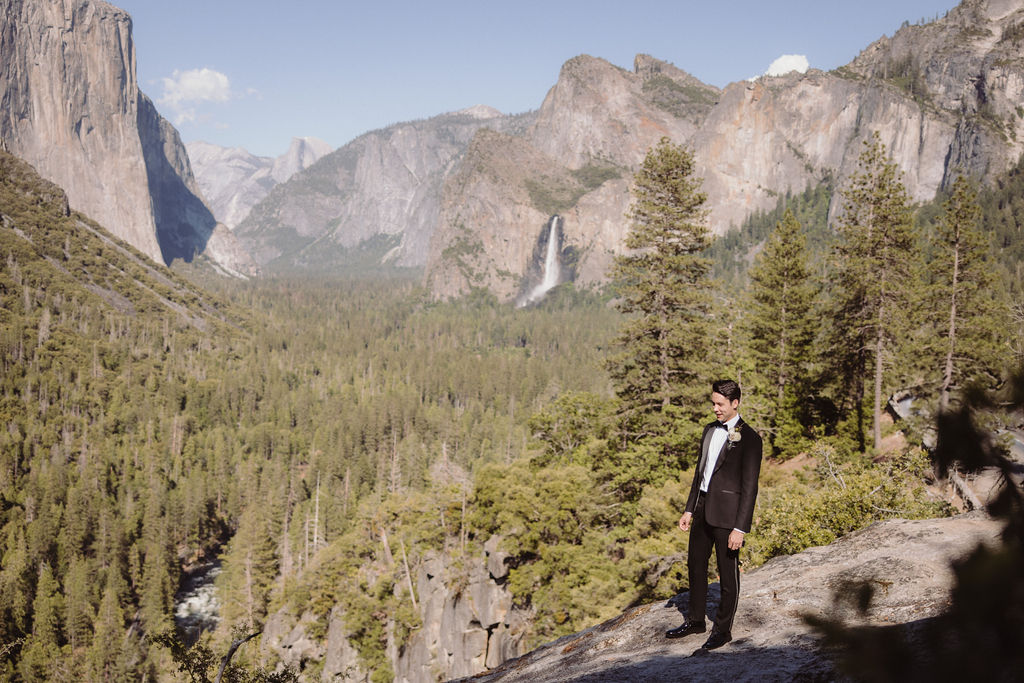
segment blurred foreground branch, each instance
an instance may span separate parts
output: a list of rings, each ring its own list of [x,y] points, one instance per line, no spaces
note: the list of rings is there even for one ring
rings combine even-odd
[[[1020,368],[1000,392],[967,391],[960,405],[941,414],[937,420],[938,443],[932,457],[938,472],[974,472],[994,468],[1000,473],[1001,487],[986,509],[989,515],[1005,523],[1000,547],[979,546],[966,557],[952,563],[954,582],[948,610],[939,616],[897,626],[850,626],[839,618],[808,615],[804,617],[823,637],[823,644],[835,652],[839,668],[858,681],[942,681],[959,680],[1015,681],[1024,669],[1024,491],[1014,478],[1021,466],[1013,461],[1004,443],[995,437],[987,424],[997,415],[1009,422],[1024,420],[1024,367]],[[836,593],[836,602],[854,604],[862,615],[867,615],[874,592],[872,582],[850,584]]]

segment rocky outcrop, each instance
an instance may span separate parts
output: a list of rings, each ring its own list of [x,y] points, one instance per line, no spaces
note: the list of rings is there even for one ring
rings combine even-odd
[[[265,197],[274,186],[287,180],[296,173],[310,167],[323,156],[333,151],[327,143],[315,138],[293,138],[287,152],[276,158],[256,156],[241,148],[226,148],[204,142],[193,142],[186,145],[198,184],[216,219],[230,229],[234,229],[248,214],[252,207]]]
[[[416,571],[417,605],[423,626],[405,642],[395,642],[393,623],[389,625],[387,650],[396,683],[428,683],[476,674],[522,654],[521,643],[526,624],[526,616],[513,607],[510,595],[504,586],[507,575],[506,554],[498,550],[499,539],[493,537],[485,545],[483,559],[466,570],[457,570],[450,566],[445,556],[433,554],[423,559]],[[370,680],[370,673],[363,668],[356,650],[348,640],[343,609],[336,607],[330,612],[326,642],[318,641],[308,636],[312,617],[308,612],[297,619],[286,612],[278,612],[268,619],[262,639],[262,648],[272,650],[285,664],[300,669],[312,661],[323,662],[320,680],[325,682],[364,683]]]
[[[776,558],[744,574],[732,642],[706,657],[690,657],[705,640],[700,636],[668,641],[663,632],[684,620],[688,596],[684,592],[668,600],[634,607],[614,619],[523,654],[522,639],[530,616],[514,608],[504,585],[508,570],[497,537],[486,542],[484,557],[468,569],[455,570],[440,554],[425,557],[414,574],[422,627],[402,643],[396,642],[390,625],[387,650],[396,683],[425,683],[462,678],[474,681],[512,683],[658,681],[694,679],[752,681],[835,680],[836,672],[804,615],[840,617],[851,623],[867,625],[905,625],[910,628],[943,612],[948,607],[953,578],[952,563],[981,544],[999,544],[1002,525],[979,510],[954,517],[925,520],[889,519],[843,537],[831,544]],[[322,662],[317,680],[350,683],[364,683],[371,679],[347,638],[344,612],[336,606],[330,614],[326,639],[310,638],[311,614],[295,617],[281,611],[267,619],[261,648],[273,651],[284,663],[306,671],[313,662]],[[875,591],[868,612],[861,614],[852,601],[836,599],[847,586],[868,583]],[[717,608],[718,584],[710,585],[708,615]]]
[[[503,555],[496,550],[497,544],[491,541],[485,564],[473,566],[462,591],[452,591],[453,578],[443,559],[438,556],[431,557],[420,568],[417,583],[424,625],[401,650],[394,667],[396,683],[424,683],[435,680],[428,672],[434,672],[444,680],[471,675],[495,666],[522,653],[520,644],[526,625],[525,616],[513,609],[511,597],[503,585],[508,570],[503,561]]]
[[[3,21],[0,38],[0,139],[12,153],[34,165],[43,176],[66,189],[70,204],[155,260],[163,263],[205,252],[211,240],[217,244],[216,259],[235,259],[223,264],[236,273],[248,269],[245,256],[228,236],[216,236],[216,222],[203,202],[178,135],[138,88],[130,18],[125,12],[99,0],[0,0]]]
[[[817,638],[803,619],[803,614],[838,616],[869,625],[909,624],[940,614],[948,604],[952,578],[951,561],[968,553],[979,543],[997,544],[1001,525],[978,511],[951,518],[913,521],[893,520],[876,523],[826,546],[775,559],[743,576],[732,642],[704,657],[690,657],[705,640],[699,635],[680,640],[666,640],[664,631],[682,622],[687,601],[685,593],[668,601],[636,607],[605,623],[548,644],[471,680],[483,683],[549,683],[561,682],[616,683],[623,681],[718,680],[747,681],[835,680],[837,675],[827,654],[819,648]],[[876,590],[869,611],[862,617],[852,604],[835,600],[835,594],[849,584],[865,582]],[[717,608],[717,583],[709,590],[709,614]]]
[[[575,57],[563,66],[557,84],[549,91],[527,136],[528,140],[539,150],[572,170],[597,161],[634,169],[642,160],[648,149],[665,136],[677,140],[687,140],[693,135],[718,98],[719,91],[669,64],[641,55],[636,58],[633,72],[625,71],[603,60],[588,56]]]

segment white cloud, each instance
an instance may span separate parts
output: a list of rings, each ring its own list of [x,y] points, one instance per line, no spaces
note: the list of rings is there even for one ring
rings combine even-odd
[[[205,122],[210,115],[197,111],[196,105],[208,103],[225,103],[237,97],[232,90],[229,78],[225,74],[209,68],[186,70],[175,70],[172,75],[161,79],[163,89],[162,96],[156,101],[170,110],[174,124],[178,126],[188,123]]]
[[[809,67],[809,63],[807,57],[803,55],[782,55],[773,61],[766,71],[764,75],[769,76],[781,76],[795,70],[800,73],[805,73]]]
[[[181,109],[177,110],[174,120],[174,125],[180,126],[186,123],[194,123],[197,118],[197,114],[194,108],[188,108],[186,109]]]
[[[160,102],[177,108],[187,102],[227,102],[232,96],[230,81],[225,74],[209,68],[185,70],[175,70],[170,78],[162,78],[163,94]]]

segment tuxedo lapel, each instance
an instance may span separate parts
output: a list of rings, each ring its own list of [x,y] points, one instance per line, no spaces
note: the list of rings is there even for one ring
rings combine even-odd
[[[713,434],[713,422],[711,425],[707,425],[704,430],[701,442],[701,452],[696,471],[696,478],[702,478],[705,469],[707,465],[709,455],[708,455],[712,432]]]
[[[711,426],[706,426],[703,433],[702,442],[701,463],[705,463],[707,460],[711,437],[713,430]]]
[[[731,443],[727,437],[720,450],[712,474],[716,473],[722,466],[729,452],[735,448],[740,447],[739,442],[732,448],[730,448]],[[737,432],[740,431],[744,423],[741,417],[737,422],[733,429]],[[710,437],[706,440],[710,443]],[[705,450],[708,448],[705,445]]]
[[[701,468],[703,471],[703,466],[708,462],[710,445],[713,436],[717,422],[716,421],[705,426],[702,442],[701,463]]]

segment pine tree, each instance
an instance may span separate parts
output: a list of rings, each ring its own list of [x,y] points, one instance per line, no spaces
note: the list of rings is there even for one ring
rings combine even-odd
[[[788,209],[750,270],[751,287],[749,312],[744,325],[752,363],[753,375],[751,379],[763,411],[763,426],[777,454],[790,455],[797,453],[806,441],[806,425],[808,418],[809,382],[814,351],[813,344],[817,327],[814,315],[816,291],[807,262],[806,242],[799,223]]]
[[[120,680],[125,672],[124,659],[121,645],[126,639],[124,628],[124,614],[120,604],[119,589],[122,579],[114,573],[109,572],[95,620],[95,635],[87,657],[91,680],[103,681]]]
[[[93,583],[95,572],[90,560],[75,555],[71,560],[65,579],[65,613],[64,620],[68,641],[74,650],[88,645],[92,634],[94,611],[92,606],[96,589]]]
[[[60,640],[61,636],[61,628],[60,617],[63,610],[63,602],[60,592],[60,587],[49,565],[44,563],[40,570],[33,606],[33,622],[32,633],[26,641],[19,666],[20,673],[25,681],[46,681],[51,679],[52,669],[61,656]]]
[[[865,393],[865,379],[871,378],[874,448],[881,449],[882,394],[901,333],[906,331],[912,319],[910,305],[915,272],[914,259],[919,257],[914,234],[908,197],[895,164],[888,155],[876,132],[865,144],[858,161],[858,169],[843,194],[843,211],[837,228],[840,238],[836,251],[837,261],[833,286],[834,326],[830,355],[856,411],[862,410]]]
[[[939,225],[935,241],[937,252],[931,268],[933,274],[932,305],[937,335],[942,341],[942,376],[939,394],[941,410],[948,410],[951,392],[963,387],[966,380],[986,375],[990,383],[999,377],[1000,343],[1008,322],[1008,308],[1000,295],[1003,290],[995,281],[988,242],[979,229],[981,211],[974,191],[964,176],[959,176],[954,183],[951,196],[944,204],[945,213]]]
[[[632,318],[622,327],[618,340],[623,352],[607,363],[623,408],[624,426],[629,437],[641,439],[663,432],[674,414],[697,421],[702,412],[707,374],[708,319],[710,307],[709,261],[701,253],[709,244],[705,207],[706,195],[701,189],[702,180],[694,175],[694,159],[691,152],[665,138],[649,152],[634,179],[631,230],[624,244],[631,251],[617,258],[611,275],[619,295],[618,308]]]
[[[260,475],[253,473],[255,481],[250,483],[238,528],[228,545],[224,558],[223,570],[216,580],[222,597],[221,624],[224,631],[243,624],[250,626],[262,622],[266,616],[270,592],[279,568],[275,545],[278,534],[273,521],[273,515],[279,512],[265,502],[269,496],[259,481]]]

